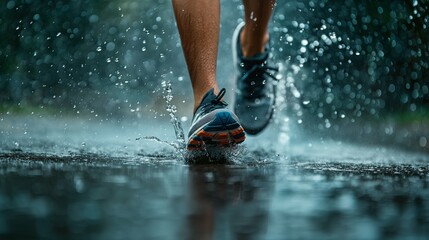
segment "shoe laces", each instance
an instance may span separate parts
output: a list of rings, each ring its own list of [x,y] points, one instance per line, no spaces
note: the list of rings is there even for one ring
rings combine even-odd
[[[257,64],[253,65],[250,69],[243,74],[239,80],[240,82],[244,83],[245,89],[244,93],[248,93],[244,95],[250,98],[259,97],[263,95],[263,91],[268,77],[275,81],[279,81],[275,75],[279,72],[279,68],[274,66],[270,66],[265,63],[261,64]]]
[[[227,106],[228,104],[222,100],[226,92],[226,88],[222,88],[216,96],[210,100],[209,99],[205,100],[203,98],[203,102],[205,102],[199,107],[199,111],[197,108],[197,113],[198,111],[204,114],[208,113],[216,109],[223,108]]]
[[[227,105],[223,100],[222,102],[222,99],[224,96],[226,92],[226,89],[224,88],[222,88],[218,94],[215,99],[212,100],[212,103],[215,104]]]

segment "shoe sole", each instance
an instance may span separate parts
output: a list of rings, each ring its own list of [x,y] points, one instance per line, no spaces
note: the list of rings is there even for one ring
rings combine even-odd
[[[209,122],[200,128],[194,133],[190,137],[188,141],[187,149],[191,151],[203,150],[207,148],[225,147],[226,148],[231,147],[243,142],[246,136],[243,127],[227,112],[220,112],[215,115],[214,119]]]

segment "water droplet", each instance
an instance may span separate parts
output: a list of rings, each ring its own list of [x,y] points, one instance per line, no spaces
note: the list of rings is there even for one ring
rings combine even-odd
[[[90,23],[94,23],[98,22],[99,18],[97,15],[94,14],[89,17],[89,21]]]
[[[7,5],[6,6],[9,10],[14,8],[15,6],[15,1],[11,1],[7,2]]]
[[[308,40],[304,39],[301,41],[301,45],[306,46],[308,45]]]
[[[106,50],[109,51],[113,51],[114,50],[116,46],[115,43],[111,42],[110,42],[106,44]]]

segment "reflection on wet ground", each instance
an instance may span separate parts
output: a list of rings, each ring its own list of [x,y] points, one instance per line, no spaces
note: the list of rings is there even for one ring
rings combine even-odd
[[[151,160],[141,163],[131,164],[119,159],[93,155],[79,155],[68,157],[45,156],[22,153],[10,153],[0,155],[1,190],[0,195],[1,224],[0,235],[8,239],[28,238],[39,236],[44,239],[69,237],[76,238],[119,239],[123,238],[166,239],[176,238],[189,239],[232,239],[337,238],[341,239],[350,238],[374,239],[384,237],[414,237],[423,239],[428,234],[429,212],[428,166],[407,164],[394,165],[347,163],[311,160],[294,157],[281,163],[270,163],[258,165],[186,165],[178,161]]]
[[[240,157],[225,164],[188,164],[168,145],[135,141],[135,131],[125,129],[113,130],[106,124],[96,140],[82,130],[72,129],[75,135],[67,135],[67,141],[59,141],[65,135],[54,136],[47,126],[32,130],[31,141],[26,142],[20,134],[13,134],[15,129],[2,130],[0,160],[0,239],[31,239],[37,236],[41,239],[389,239],[426,239],[429,234],[429,168],[427,155],[374,146],[359,146],[344,143],[301,139],[286,147],[268,150],[255,138],[249,138],[246,146],[240,150]],[[124,134],[111,142],[107,136],[116,136],[115,130]],[[99,130],[94,125],[91,134]],[[49,135],[54,142],[47,141]]]

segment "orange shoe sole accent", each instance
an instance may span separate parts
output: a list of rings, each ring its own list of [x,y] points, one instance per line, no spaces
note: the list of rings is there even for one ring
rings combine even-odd
[[[238,128],[231,130],[208,132],[202,129],[192,136],[191,137],[188,142],[187,147],[188,151],[203,150],[207,146],[214,147],[218,146],[223,147],[231,147],[243,142],[246,138],[243,127],[238,127]]]

